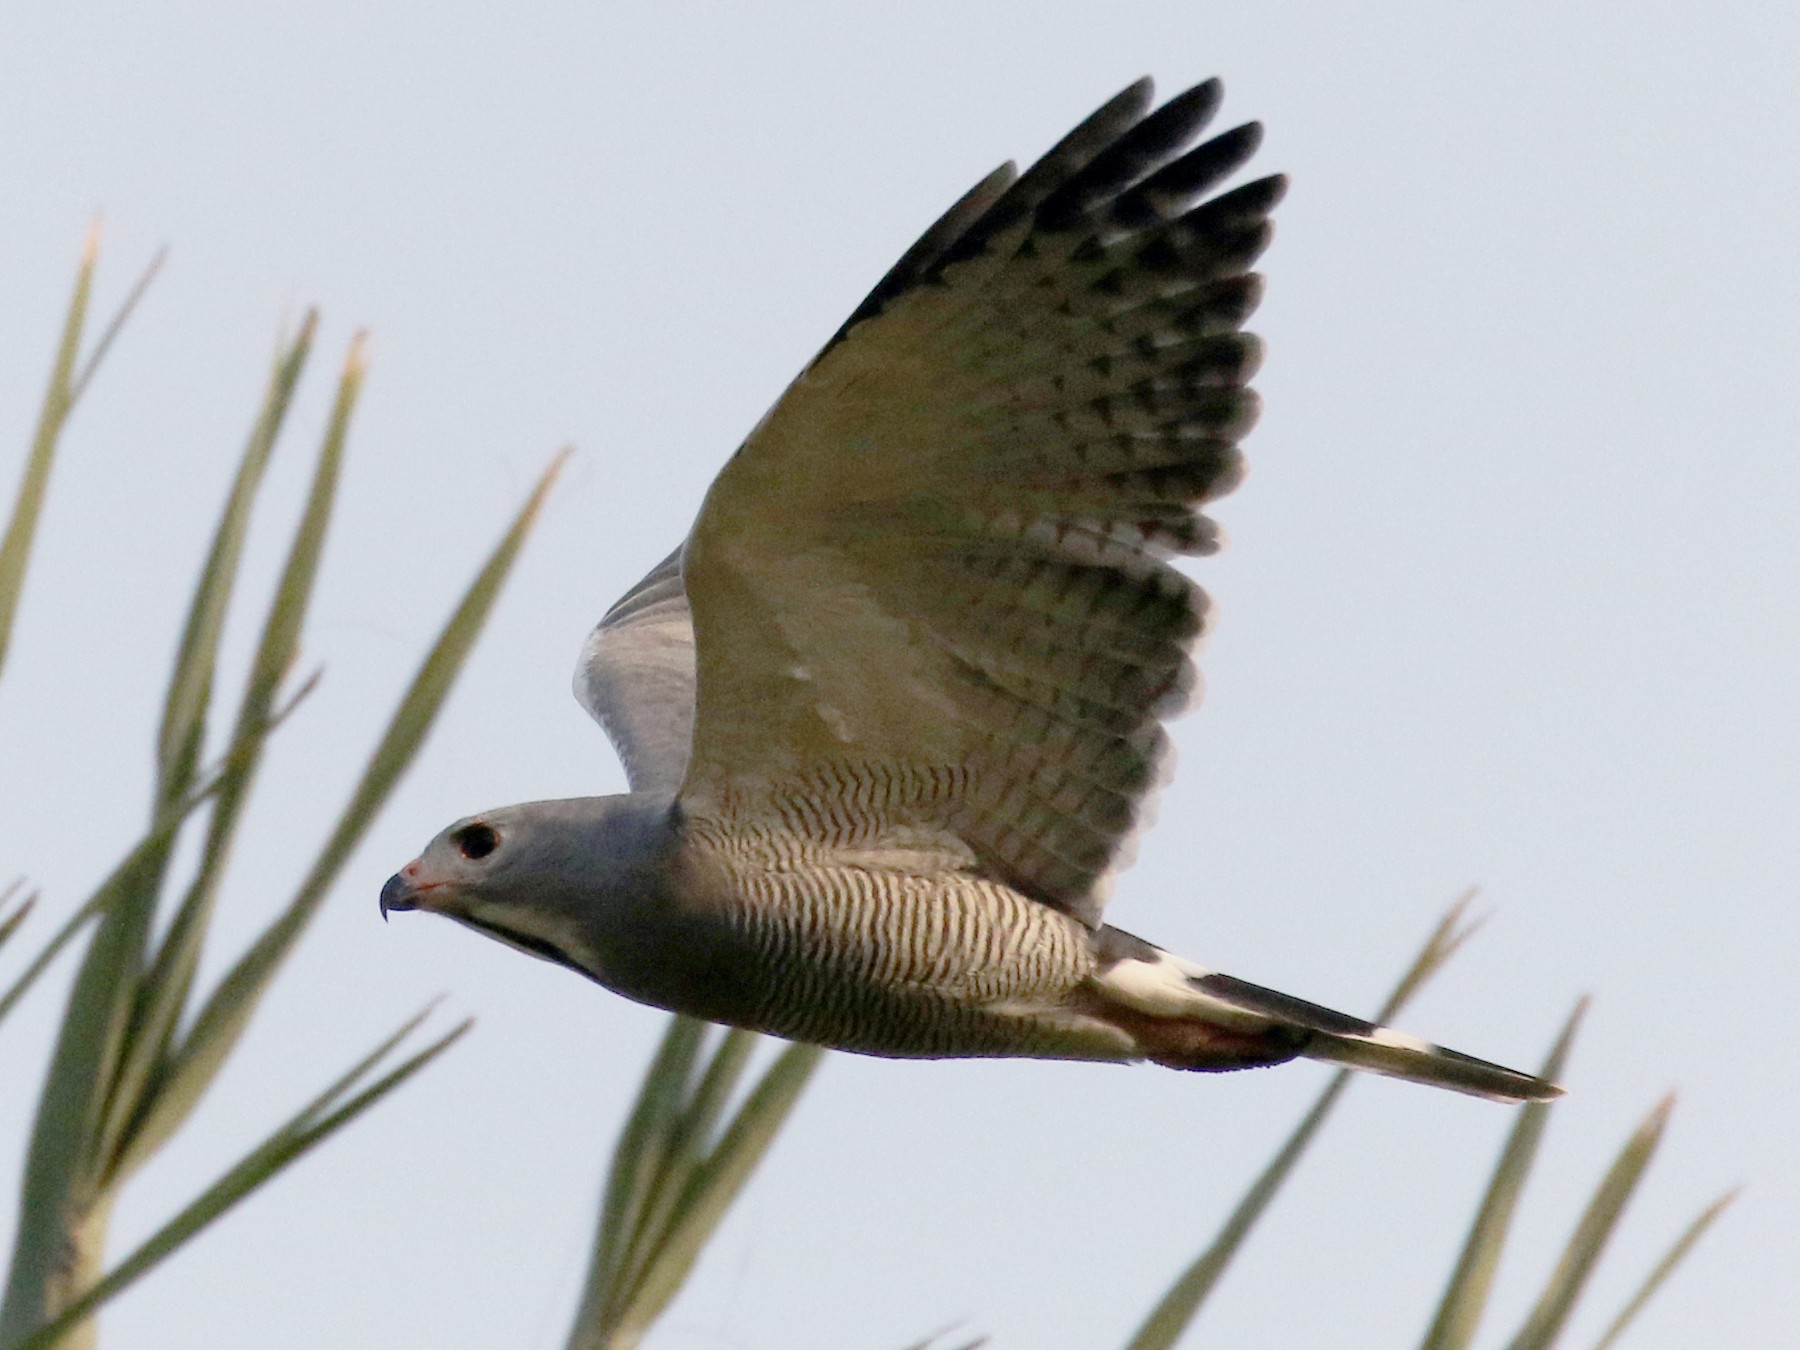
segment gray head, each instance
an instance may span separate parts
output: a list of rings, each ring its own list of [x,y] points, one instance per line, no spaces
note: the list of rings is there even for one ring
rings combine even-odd
[[[443,915],[527,952],[603,979],[594,933],[607,908],[636,899],[653,877],[668,833],[668,801],[633,794],[529,803],[489,810],[456,822],[433,839],[422,853],[385,883],[379,901],[383,918],[395,911],[420,910]]]

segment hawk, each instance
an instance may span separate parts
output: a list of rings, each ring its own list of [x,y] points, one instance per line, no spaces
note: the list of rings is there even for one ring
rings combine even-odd
[[[1263,290],[1255,272],[1285,180],[1268,176],[1220,191],[1259,145],[1256,123],[1199,140],[1222,98],[1215,80],[1156,106],[1146,79],[1104,104],[1022,175],[1007,163],[964,194],[898,261],[753,430],[712,483],[688,538],[610,609],[583,648],[574,687],[621,755],[629,793],[504,807],[457,821],[383,887],[381,909],[434,911],[655,1007],[850,1051],[904,1057],[1033,1056],[1227,1070],[1310,1057],[1507,1101],[1554,1097],[1553,1084],[1213,971],[1104,923],[1103,908],[1170,759],[1165,722],[1192,702],[1198,683],[1191,652],[1208,619],[1205,594],[1170,560],[1215,551],[1220,536],[1202,508],[1240,480],[1240,441],[1254,424],[1260,343],[1243,329]]]

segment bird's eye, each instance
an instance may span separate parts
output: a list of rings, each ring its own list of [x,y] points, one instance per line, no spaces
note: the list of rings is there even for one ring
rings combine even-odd
[[[478,823],[465,826],[453,839],[463,857],[473,860],[484,858],[494,852],[499,843],[499,834],[488,825]]]

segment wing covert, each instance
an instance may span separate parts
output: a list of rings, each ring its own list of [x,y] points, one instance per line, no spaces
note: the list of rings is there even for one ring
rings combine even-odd
[[[687,767],[694,718],[695,684],[694,634],[681,574],[681,549],[676,549],[614,603],[586,640],[575,672],[574,689],[577,700],[598,721],[618,753],[633,791],[675,791]]]

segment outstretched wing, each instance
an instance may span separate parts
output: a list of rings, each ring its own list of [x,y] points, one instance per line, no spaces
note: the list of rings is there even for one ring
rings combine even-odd
[[[572,682],[578,703],[601,725],[625,766],[629,785],[636,791],[674,791],[680,784],[687,765],[694,717],[695,661],[692,619],[681,577],[681,548],[676,549],[614,603],[585,641]],[[889,299],[916,284],[942,253],[991,207],[1018,175],[1008,162],[962,197],[904,254],[832,340],[833,346],[851,326],[878,312]]]
[[[675,792],[686,770],[694,720],[695,692],[694,633],[680,570],[681,549],[675,550],[621,597],[607,612],[585,642],[573,680],[578,702],[598,721],[619,754],[633,791]]]
[[[935,841],[1043,901],[1093,923],[1167,755],[1162,720],[1186,705],[1197,683],[1190,656],[1206,612],[1203,594],[1166,560],[1216,548],[1217,530],[1198,508],[1239,480],[1238,440],[1252,424],[1258,343],[1240,330],[1261,292],[1249,267],[1266,245],[1282,180],[1268,178],[1194,204],[1250,157],[1260,132],[1251,124],[1187,149],[1216,108],[1221,90],[1211,81],[1151,112],[1147,79],[1107,103],[1015,182],[1005,170],[985,182],[914,248],[770,411],[711,487],[682,559],[699,652],[695,736],[681,801],[692,817],[766,815],[770,825],[847,842]]]

